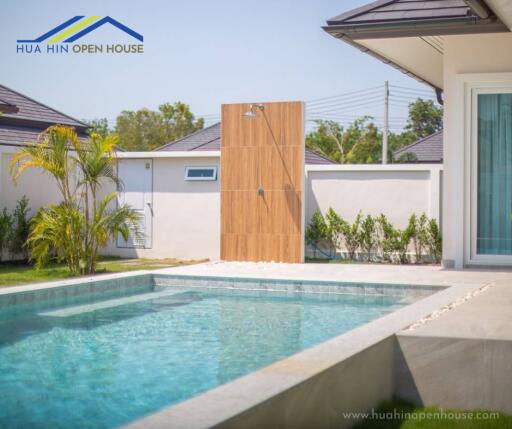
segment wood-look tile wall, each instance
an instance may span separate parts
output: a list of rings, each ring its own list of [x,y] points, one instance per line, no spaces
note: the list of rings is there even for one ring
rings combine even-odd
[[[231,104],[222,106],[221,157],[221,259],[231,261],[262,261],[303,262],[303,252],[304,120],[303,102],[284,102],[282,103],[264,103],[264,110],[254,109],[257,117],[251,118],[242,115],[250,109],[250,104]],[[263,189],[263,195],[257,193],[260,185]]]

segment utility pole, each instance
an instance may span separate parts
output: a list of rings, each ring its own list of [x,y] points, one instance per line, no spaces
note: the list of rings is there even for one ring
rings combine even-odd
[[[382,153],[382,164],[387,164],[388,141],[389,125],[389,84],[386,80],[384,85],[385,91],[385,95],[384,102],[385,100],[384,109],[384,128],[383,132]]]

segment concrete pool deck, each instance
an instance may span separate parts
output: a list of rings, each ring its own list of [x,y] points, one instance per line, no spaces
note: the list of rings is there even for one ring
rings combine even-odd
[[[179,275],[315,280],[362,283],[383,283],[443,286],[447,288],[404,308],[253,373],[130,424],[129,428],[281,427],[286,428],[307,427],[330,428],[351,427],[355,422],[342,413],[367,411],[393,396],[399,396],[422,405],[435,405],[465,409],[483,408],[511,412],[512,380],[512,271],[477,269],[461,271],[447,270],[434,266],[401,266],[379,265],[236,263],[209,263],[197,265],[158,270],[158,274]]]
[[[161,269],[156,272],[164,274],[210,276],[243,277],[324,280],[344,282],[386,283],[403,284],[451,286],[458,285],[483,285],[501,281],[509,281],[512,286],[512,269],[483,269],[453,270],[431,265],[395,265],[373,264],[315,264],[311,263],[301,264],[272,263],[228,262],[209,262],[200,264]]]
[[[490,287],[462,304],[415,328],[400,332],[397,336],[398,343],[395,366],[397,372],[395,389],[397,395],[418,403],[433,404],[442,404],[445,408],[474,409],[492,409],[512,414],[512,282],[508,280],[498,280]]]

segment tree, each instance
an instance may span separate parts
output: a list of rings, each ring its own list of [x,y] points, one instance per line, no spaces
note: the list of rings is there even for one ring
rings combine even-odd
[[[367,164],[379,162],[381,158],[382,144],[382,134],[378,129],[374,123],[367,119],[363,122],[357,122],[356,120],[354,127],[359,127],[356,129],[357,135],[357,139],[350,150],[347,156],[347,162],[353,164]]]
[[[343,127],[337,122],[330,120],[320,120],[316,122],[318,128],[306,136],[306,147],[330,159],[339,163],[345,163],[345,151],[343,139]]]
[[[174,105],[167,103],[160,105],[157,112],[145,108],[135,111],[124,111],[117,117],[115,130],[119,137],[119,146],[127,150],[151,150],[185,136],[195,131],[202,129],[204,125],[203,118],[194,119],[195,117],[191,112],[189,106],[178,101]]]
[[[364,116],[357,119],[344,129],[337,121],[318,120],[316,129],[308,134],[306,138],[306,146],[311,149],[337,162],[357,164],[362,163],[375,163],[380,161],[382,157],[382,132],[375,124],[371,116]],[[388,159],[392,159],[393,153],[397,150],[442,129],[443,111],[441,107],[436,106],[432,100],[424,100],[419,98],[409,105],[408,121],[404,130],[399,133],[389,133],[388,142]]]
[[[443,111],[442,107],[437,107],[432,100],[426,100],[419,98],[409,105],[408,121],[405,130],[414,134],[416,140],[428,136],[443,129]]]
[[[312,150],[317,152],[339,163],[372,163],[377,162],[381,157],[382,135],[369,116],[365,116],[357,119],[345,129],[335,121],[327,121],[321,120],[317,121],[318,128],[307,135],[306,140],[306,146]]]
[[[105,137],[109,135],[112,131],[109,126],[107,118],[97,118],[99,119],[94,119],[89,121],[85,120],[82,122],[84,122],[90,127],[88,133],[89,135],[93,133],[97,134],[103,137]]]
[[[114,151],[117,140],[116,136],[103,137],[93,132],[85,144],[80,140],[73,128],[61,126],[52,126],[45,131],[34,145],[22,147],[13,157],[10,166],[12,176],[15,181],[25,171],[31,168],[41,169],[55,179],[63,199],[61,203],[40,209],[32,221],[32,226],[28,240],[37,267],[42,267],[54,253],[58,260],[65,261],[72,275],[95,273],[99,250],[119,233],[126,239],[132,229],[137,233],[139,215],[127,205],[114,206],[115,192],[100,199],[99,190],[104,183],[120,184],[116,174]]]

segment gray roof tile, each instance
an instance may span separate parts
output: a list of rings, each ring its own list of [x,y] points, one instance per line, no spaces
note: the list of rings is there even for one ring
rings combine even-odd
[[[376,23],[386,21],[394,21],[413,20],[435,18],[464,18],[473,15],[471,10],[463,0],[380,0],[342,14],[332,18],[326,22],[330,25]]]
[[[78,128],[85,129],[87,125],[69,116],[30,98],[0,84],[0,99],[3,103],[13,105],[19,109],[17,113],[4,113],[1,118],[1,123],[14,123],[14,121],[24,121],[24,123],[32,122],[37,123],[70,125]]]
[[[39,134],[44,131],[43,129],[26,127],[13,125],[0,124],[0,146],[22,146],[26,145],[33,144],[37,141]],[[82,133],[77,133],[82,141],[86,141],[86,136]]]
[[[34,142],[37,138],[41,130],[32,128],[21,127],[4,125],[0,125],[0,145],[11,145],[15,146],[24,145],[28,143]]]
[[[416,159],[411,162],[432,163],[439,163],[443,162],[443,131],[439,131],[439,132],[432,134],[394,152],[394,157],[397,161],[402,156],[406,154],[412,154]]]
[[[198,131],[173,142],[167,144],[154,150],[158,151],[219,151],[221,144],[221,123],[217,123],[213,125]],[[305,160],[306,164],[334,164],[334,162],[306,148],[305,153]]]
[[[184,151],[201,150],[200,147],[218,140],[218,144],[215,144],[211,147],[218,147],[205,150],[220,150],[220,123],[215,124],[195,132],[173,142],[167,144],[154,150],[161,151]]]

